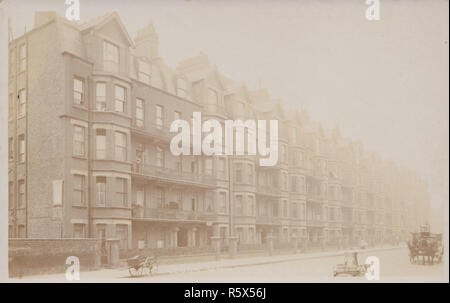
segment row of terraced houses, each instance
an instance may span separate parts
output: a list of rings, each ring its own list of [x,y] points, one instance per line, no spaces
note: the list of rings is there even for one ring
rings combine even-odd
[[[413,229],[428,220],[429,203],[426,185],[414,174],[390,162],[384,161],[375,153],[364,152],[362,144],[342,137],[338,127],[330,131],[310,119],[306,111],[284,111],[279,101],[271,99],[266,89],[249,90],[244,83],[227,78],[209,60],[205,54],[184,60],[174,69],[166,65],[158,53],[158,36],[151,24],[140,30],[132,41],[118,14],[110,13],[83,24],[70,22],[50,11],[35,14],[35,27],[9,43],[9,238],[118,238],[121,248],[209,247],[212,237],[219,237],[225,245],[230,236],[237,237],[239,245],[263,245],[270,234],[277,244],[289,243],[294,236],[309,245],[331,245],[341,241],[354,242],[362,239],[373,244],[402,239]],[[173,119],[191,119],[194,111],[202,112],[202,119],[216,119],[222,122],[227,119],[277,119],[279,123],[279,155],[277,165],[268,167],[260,166],[255,156],[172,156],[169,147],[173,134],[168,131]]]

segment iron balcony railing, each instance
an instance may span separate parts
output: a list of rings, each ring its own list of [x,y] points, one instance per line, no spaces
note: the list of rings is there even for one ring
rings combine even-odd
[[[133,125],[133,129],[132,127],[133,132],[143,135],[154,137],[159,139],[170,140],[175,134],[170,132],[170,131],[169,127],[162,125],[161,125],[154,123],[145,123],[144,125],[140,127],[135,125]]]
[[[281,195],[281,191],[279,188],[272,186],[262,185],[258,185],[257,188],[257,194],[261,195],[272,196],[279,196]]]
[[[133,210],[133,219],[152,219],[175,220],[179,221],[188,220],[206,220],[214,215],[207,213],[194,211],[177,209],[163,208],[146,208],[140,207],[138,208],[134,207]]]
[[[260,215],[256,216],[256,223],[259,224],[281,224],[281,222],[282,218],[268,215]]]
[[[321,219],[316,219],[308,220],[307,218],[306,223],[306,225],[309,227],[325,227],[327,223],[325,220]]]
[[[215,185],[215,178],[212,176],[204,174],[200,174],[194,173],[173,169],[153,165],[137,163],[133,163],[133,173],[136,174],[146,176],[157,179],[162,179],[168,181],[177,183],[200,184],[204,185],[211,186]]]

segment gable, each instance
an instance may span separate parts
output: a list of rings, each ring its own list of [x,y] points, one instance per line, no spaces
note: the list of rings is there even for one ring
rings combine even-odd
[[[210,86],[219,90],[223,90],[224,88],[222,83],[216,71],[214,70],[212,70],[208,75],[206,78],[208,85],[209,86]]]
[[[129,36],[128,38],[128,33],[124,31],[117,20],[117,19],[113,18],[108,22],[98,28],[97,32],[103,36],[107,37],[111,39],[111,42],[124,45],[130,45]]]

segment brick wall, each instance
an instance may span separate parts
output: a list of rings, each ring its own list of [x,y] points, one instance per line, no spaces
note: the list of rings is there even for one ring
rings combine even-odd
[[[68,266],[65,261],[67,257],[72,256],[78,257],[80,262],[80,271],[92,270],[98,268],[99,264],[98,240],[94,239],[9,239],[9,277],[19,277],[27,275],[34,275],[54,273],[64,273]]]

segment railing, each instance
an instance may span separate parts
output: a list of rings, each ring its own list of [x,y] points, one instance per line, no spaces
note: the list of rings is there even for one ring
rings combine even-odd
[[[256,223],[259,224],[281,224],[282,217],[277,217],[271,216],[265,215],[267,216],[256,216]]]
[[[322,227],[326,226],[326,221],[324,220],[319,219],[316,219],[312,220],[308,220],[306,221],[306,225],[309,227]]]
[[[307,192],[306,198],[308,201],[315,202],[323,202],[325,200],[325,196],[323,195],[319,195],[309,192],[308,194]]]
[[[355,223],[355,221],[351,220],[343,220],[341,224],[342,227],[345,228],[349,228],[354,227]]]
[[[214,177],[202,174],[198,174],[172,169],[156,166],[152,165],[144,164],[133,163],[133,173],[160,179],[166,179],[166,180],[178,183],[180,182],[195,183],[206,185],[210,186],[215,184],[215,179]]]
[[[208,218],[213,216],[213,214],[208,214],[199,212],[183,210],[178,209],[160,208],[133,208],[133,218],[138,219],[154,219],[177,220],[205,220]]]
[[[145,135],[147,135],[162,139],[166,139],[166,140],[171,138],[175,135],[174,133],[170,133],[170,129],[167,127],[163,125],[158,125],[154,123],[145,123],[143,127],[139,127],[135,125],[133,127],[133,131],[142,133]]]
[[[257,187],[257,194],[271,196],[279,196],[281,195],[281,191],[279,188],[271,186],[259,185]]]

